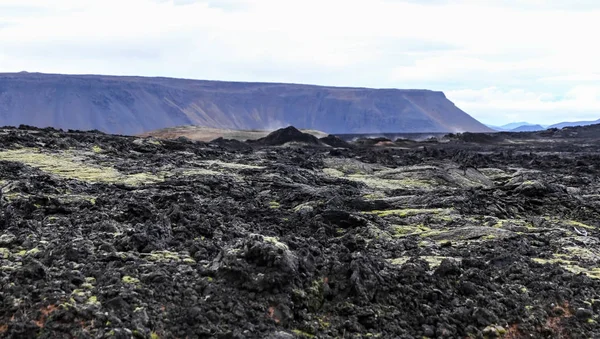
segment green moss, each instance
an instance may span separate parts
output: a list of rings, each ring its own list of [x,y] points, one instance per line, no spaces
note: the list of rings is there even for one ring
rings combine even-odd
[[[168,251],[153,251],[146,259],[150,261],[164,262],[175,261],[179,261],[180,259],[179,255],[177,253]]]
[[[367,200],[376,200],[385,198],[385,196],[383,193],[379,192],[376,193],[363,195],[365,196],[362,197]]]
[[[0,152],[0,160],[17,162],[37,168],[45,172],[69,179],[74,179],[87,182],[96,183],[122,183],[134,186],[149,183],[162,182],[164,178],[148,173],[128,174],[130,175],[123,174],[111,167],[95,166],[86,161],[85,159],[79,158],[65,152],[59,153],[51,153],[45,154],[31,148],[24,148],[26,149],[10,150]]]
[[[88,283],[85,283],[81,284],[81,287],[87,289],[92,289],[95,287],[92,284]]]
[[[334,177],[343,177],[344,175],[344,173],[336,169],[330,168],[325,168],[321,171],[327,175]]]
[[[324,300],[324,284],[323,279],[319,278],[321,279],[316,279],[312,281],[311,285],[306,291],[306,295],[308,304],[308,308],[310,312],[316,312],[322,307]]]
[[[263,237],[264,242],[268,242],[273,244],[277,247],[285,250],[289,250],[288,246],[284,243],[280,241],[277,237]]]
[[[98,301],[96,296],[91,296],[91,298],[90,296],[86,302],[86,304],[91,305],[100,305],[100,303]]]
[[[178,253],[165,250],[163,251],[154,251],[149,254],[142,255],[148,261],[164,263],[169,262],[182,262],[190,264],[196,263],[196,261],[187,255],[181,255]]]
[[[600,268],[596,267],[588,269],[577,265],[575,261],[568,260],[558,257],[554,257],[556,258],[549,259],[533,258],[532,261],[541,264],[557,264],[564,269],[574,274],[580,274],[582,273],[593,279],[600,279]]]
[[[406,217],[424,214],[440,215],[441,214],[448,214],[452,212],[452,209],[446,209],[437,208],[433,209],[405,209],[383,210],[376,210],[362,213],[367,214],[374,214],[380,217],[395,216],[404,218]]]
[[[140,282],[139,279],[129,276],[123,276],[122,278],[122,282],[128,284],[138,284]]]
[[[324,317],[319,317],[318,320],[320,327],[325,329],[330,327],[331,325],[331,323],[327,321],[328,320]]]
[[[34,255],[40,253],[40,251],[36,246],[35,248],[31,249],[27,251],[26,251],[25,255]]]
[[[280,204],[279,203],[275,201],[271,201],[270,203],[269,201],[269,208],[274,209],[278,209],[280,208]]]
[[[567,220],[563,222],[571,226],[579,228],[592,229],[597,229],[594,227],[577,221],[571,220]]]
[[[153,339],[160,339],[159,335],[155,332],[153,332],[150,334],[150,338]]]
[[[361,182],[368,186],[372,188],[379,189],[390,189],[388,190],[397,189],[425,188],[431,188],[432,186],[430,182],[423,180],[409,178],[397,179],[386,179],[371,175],[356,174],[352,174],[345,177],[346,179],[358,182]]]
[[[533,258],[532,261],[533,261],[540,264],[564,264],[568,265],[572,263],[570,261],[558,258],[551,259]]]
[[[410,260],[410,257],[398,257],[400,258],[388,259],[388,261],[393,265],[398,265],[400,266],[404,264]]]
[[[95,145],[92,147],[92,151],[95,153],[100,153],[104,151],[102,148],[97,145]]]
[[[10,251],[6,248],[0,248],[0,258],[4,259],[8,259],[11,255]]]
[[[428,232],[424,232],[419,235],[419,236],[423,238],[435,236],[442,234],[447,231],[443,230],[432,230]],[[446,241],[448,240],[444,240],[442,241]]]
[[[427,232],[432,232],[431,228],[427,227],[422,224],[418,224],[420,225],[413,226],[403,225],[399,225],[393,226],[394,233],[393,234],[394,237],[404,237],[412,235],[416,235],[421,234]]]
[[[297,336],[307,338],[311,338],[309,339],[315,338],[315,335],[308,333],[298,329],[293,329],[292,332],[297,335]]]
[[[186,169],[174,172],[169,174],[169,176],[176,176],[178,175],[186,177],[187,176],[194,176],[198,175],[205,176],[216,176],[221,175],[224,173],[201,168],[192,168],[190,169]]]
[[[420,256],[419,259],[426,261],[429,265],[431,269],[434,269],[438,267],[444,259],[448,259],[456,261],[460,261],[460,259],[451,257],[439,256]],[[388,259],[388,263],[389,262],[394,265],[402,265],[409,261],[412,257],[404,256],[406,257],[401,257],[393,259]]]
[[[202,161],[199,163],[204,164],[210,166],[216,166],[221,167],[227,169],[233,169],[237,170],[244,169],[263,169],[266,167],[261,166],[242,164],[225,162],[217,160],[208,160],[206,161]]]
[[[80,289],[76,289],[72,291],[72,295],[78,296],[82,297],[86,295],[85,291],[84,291]]]

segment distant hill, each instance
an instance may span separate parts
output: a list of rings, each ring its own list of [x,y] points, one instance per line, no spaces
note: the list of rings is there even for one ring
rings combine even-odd
[[[501,126],[485,125],[497,131],[512,131],[516,132],[531,131],[537,131],[552,128],[559,128],[581,126],[585,126],[600,123],[600,119],[593,121],[585,121],[567,122],[563,122],[551,125],[532,124],[525,122],[517,122],[511,123]]]
[[[552,125],[551,125],[547,128],[562,128],[567,127],[584,126],[596,124],[600,124],[600,119],[593,121],[588,121],[568,122],[564,122]]]
[[[193,125],[222,129],[247,130],[270,130],[291,125],[304,129],[322,130],[331,133],[437,132],[486,132],[491,130],[458,108],[440,92],[420,90],[345,88],[290,84],[223,82],[164,78],[122,77],[95,75],[65,75],[30,73],[0,74],[0,125],[17,125],[24,124],[42,127],[50,126],[58,128],[87,130],[96,129],[104,132],[120,134],[136,134],[169,127]]]
[[[513,132],[525,132],[538,131],[545,130],[546,128],[540,125],[536,124],[537,125],[523,125],[518,127],[511,130]]]
[[[514,130],[523,126],[528,126],[535,125],[527,122],[513,122],[500,126],[498,126],[486,124],[486,126],[494,130],[499,131],[510,131]]]
[[[513,122],[511,123],[510,123],[500,126],[499,127],[504,130],[513,130],[522,126],[525,126],[536,125],[528,122]]]

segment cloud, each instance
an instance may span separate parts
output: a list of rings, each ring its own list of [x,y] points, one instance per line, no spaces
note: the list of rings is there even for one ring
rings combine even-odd
[[[522,89],[503,90],[495,87],[491,87],[478,90],[455,90],[446,92],[447,97],[460,107],[471,113],[475,117],[487,123],[500,124],[505,121],[525,120],[543,124],[551,124],[564,121],[595,120],[600,119],[600,86],[576,86],[569,90],[563,95],[557,95],[547,92],[534,92]]]

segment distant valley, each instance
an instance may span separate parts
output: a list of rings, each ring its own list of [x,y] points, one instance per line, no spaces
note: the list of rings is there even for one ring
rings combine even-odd
[[[289,84],[225,82],[161,78],[103,76],[99,75],[65,75],[30,73],[0,74],[0,125],[25,125],[83,130],[97,130],[108,133],[131,135],[165,128],[190,125],[229,130],[270,130],[291,125],[304,129],[324,131],[328,133],[407,133],[488,132],[492,131],[449,101],[442,92],[419,90],[344,88]]]

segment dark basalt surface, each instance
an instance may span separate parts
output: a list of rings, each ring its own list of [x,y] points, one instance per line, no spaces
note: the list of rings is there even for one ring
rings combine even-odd
[[[292,126],[290,126],[285,128],[279,129],[271,133],[265,137],[255,140],[247,140],[253,144],[263,146],[280,146],[288,143],[293,142],[301,143],[309,145],[321,145],[319,139],[312,135],[307,133],[304,133]]]
[[[22,127],[0,129],[0,338],[538,338],[599,338],[600,291],[599,246],[600,169],[599,134],[590,129],[488,138],[481,135],[454,135],[437,142],[388,142],[348,149],[323,146],[247,147],[222,139],[213,143],[114,136],[95,132],[62,131]]]

